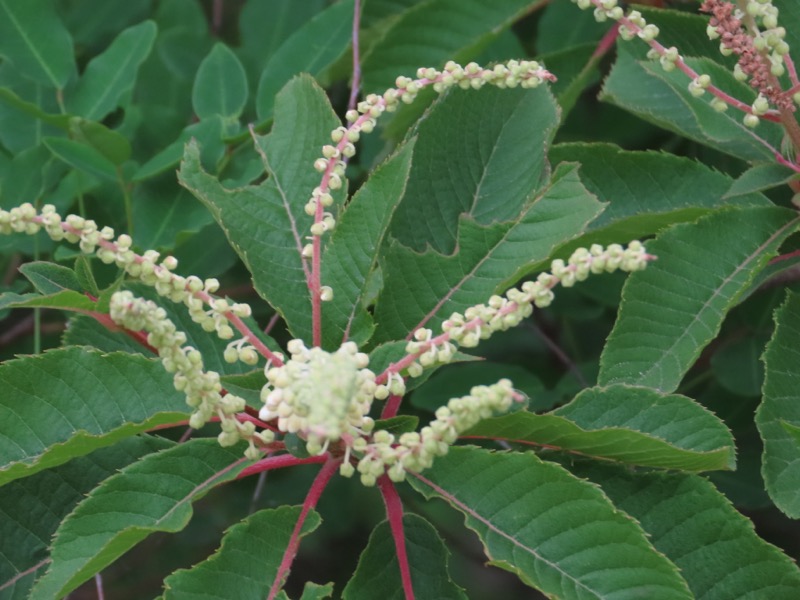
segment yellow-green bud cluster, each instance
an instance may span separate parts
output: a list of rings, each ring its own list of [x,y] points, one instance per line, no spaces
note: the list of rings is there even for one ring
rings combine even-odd
[[[372,430],[374,422],[368,415],[376,389],[375,374],[368,369],[369,357],[359,351],[353,342],[344,343],[336,352],[330,353],[317,347],[308,349],[301,340],[296,339],[289,342],[288,349],[292,357],[281,367],[266,366],[265,372],[268,382],[261,391],[261,398],[264,404],[258,416],[263,420],[269,421],[277,418],[277,428],[284,432],[301,434],[306,440],[306,448],[311,455],[319,455],[326,451],[330,442],[338,441],[345,435],[361,435]]]
[[[213,371],[205,371],[201,352],[191,347],[183,347],[187,340],[186,334],[178,329],[167,316],[165,310],[153,302],[136,297],[128,290],[113,294],[110,303],[110,317],[121,326],[134,331],[147,331],[147,343],[156,349],[166,371],[173,374],[173,382],[175,389],[185,394],[187,403],[193,410],[189,422],[191,427],[200,428],[216,415],[220,418],[222,431],[217,438],[221,446],[230,446],[245,438],[250,442],[246,455],[250,458],[257,458],[259,453],[254,444],[255,438],[267,444],[274,439],[271,431],[256,432],[253,422],[241,422],[234,417],[245,408],[245,400],[232,394],[223,395],[219,374]]]
[[[785,40],[786,34],[786,29],[778,25],[779,9],[774,6],[770,0],[749,0],[746,6],[746,14],[754,19],[761,28],[753,37],[753,45],[756,50],[765,53],[771,64],[771,74],[780,77],[785,73],[784,58],[791,49]]]
[[[467,396],[451,399],[447,405],[439,408],[433,421],[418,432],[403,433],[398,437],[387,431],[381,430],[375,432],[370,443],[362,438],[353,446],[353,450],[363,454],[356,468],[364,485],[374,486],[378,477],[385,473],[395,482],[404,481],[407,472],[420,472],[432,465],[436,457],[445,455],[461,433],[494,414],[508,410],[514,399],[514,391],[510,380],[504,379],[493,386],[474,386]],[[353,466],[346,460],[339,471],[345,476],[353,475]]]
[[[232,339],[234,332],[227,315],[245,318],[251,315],[250,305],[234,303],[218,298],[209,300],[210,310],[198,295],[208,296],[218,290],[219,282],[213,278],[202,280],[195,276],[185,277],[173,273],[179,263],[173,256],[167,256],[160,260],[159,252],[149,250],[138,256],[131,248],[133,242],[129,235],[121,234],[115,239],[115,231],[109,227],[98,228],[95,221],[75,215],[68,215],[63,221],[53,205],[45,205],[39,214],[29,202],[8,211],[0,210],[0,235],[18,232],[34,235],[42,229],[55,241],[65,240],[77,244],[84,253],[95,253],[101,261],[107,264],[115,264],[129,275],[154,288],[159,295],[186,306],[192,319],[208,332],[215,331],[221,339]],[[250,359],[252,354],[245,352],[244,356]]]
[[[622,270],[628,272],[642,269],[647,265],[648,256],[644,247],[639,241],[632,241],[626,249],[617,243],[604,248],[596,243],[589,248],[578,248],[567,261],[557,259],[551,262],[551,272],[542,273],[533,281],[526,281],[518,288],[510,288],[503,297],[495,295],[490,298],[487,304],[481,304],[469,308],[463,313],[453,313],[442,325],[443,331],[449,334],[449,339],[464,347],[474,347],[483,339],[488,339],[495,331],[504,331],[517,325],[532,313],[534,306],[541,308],[549,306],[555,297],[552,288],[558,284],[569,287],[593,274]]]

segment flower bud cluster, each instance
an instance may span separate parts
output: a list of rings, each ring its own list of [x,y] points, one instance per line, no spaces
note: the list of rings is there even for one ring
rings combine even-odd
[[[504,64],[499,64],[491,68],[484,68],[474,62],[462,66],[450,60],[441,71],[433,68],[418,68],[416,79],[402,76],[396,79],[396,88],[387,89],[383,94],[370,94],[353,109],[346,112],[347,127],[341,126],[331,132],[331,143],[322,147],[322,157],[315,159],[314,168],[323,175],[322,184],[313,191],[312,196],[305,206],[305,213],[316,217],[311,229],[312,236],[320,236],[334,228],[335,220],[331,213],[323,211],[319,219],[319,207],[328,208],[334,203],[329,191],[342,188],[346,165],[345,160],[355,155],[355,145],[359,140],[362,133],[372,133],[378,118],[385,112],[394,112],[402,103],[411,104],[423,88],[431,85],[436,92],[441,93],[456,85],[464,89],[478,89],[488,84],[503,88],[533,88],[545,81],[554,81],[555,77],[535,61],[511,60]],[[314,249],[309,245],[303,249],[303,256],[310,258]]]
[[[220,418],[222,431],[217,438],[221,446],[232,446],[241,439],[247,439],[250,444],[245,454],[250,458],[257,458],[259,453],[255,446],[256,439],[263,443],[270,443],[274,439],[271,431],[256,432],[254,423],[248,421],[241,422],[234,416],[245,408],[245,400],[232,394],[223,395],[219,374],[213,371],[204,371],[201,352],[191,347],[183,347],[187,340],[186,334],[178,330],[166,314],[165,310],[153,302],[136,297],[128,290],[113,294],[110,303],[110,316],[115,323],[134,331],[147,331],[147,341],[157,352],[166,371],[173,374],[173,382],[175,389],[185,394],[187,403],[193,410],[189,422],[191,427],[200,428],[216,415]]]
[[[479,422],[509,408],[514,400],[515,393],[510,380],[504,379],[493,386],[474,386],[467,396],[451,399],[447,404],[436,411],[434,420],[418,432],[409,432],[396,436],[385,430],[375,431],[371,443],[363,439],[356,440],[353,450],[363,454],[356,467],[362,483],[367,486],[375,485],[377,478],[385,473],[395,482],[404,481],[407,472],[420,472],[432,465],[436,457],[444,456],[456,441],[459,435]],[[351,476],[355,470],[349,460],[345,460],[340,469],[343,476]]]
[[[368,415],[376,391],[375,374],[368,369],[369,357],[359,351],[355,343],[346,342],[336,352],[330,353],[316,347],[308,349],[299,338],[289,342],[288,347],[291,357],[282,367],[265,366],[265,372],[268,382],[262,389],[261,398],[264,404],[258,416],[265,421],[276,420],[279,431],[301,434],[306,440],[306,450],[314,456],[326,452],[330,442],[336,442],[344,436],[359,436],[372,430],[374,422]]]
[[[778,10],[770,0],[748,0],[743,11],[736,5],[724,0],[704,0],[699,10],[711,15],[707,32],[708,37],[713,40],[720,39],[720,52],[725,56],[736,54],[739,58],[734,71],[735,78],[741,81],[749,81],[749,85],[759,92],[759,97],[751,112],[745,119],[745,124],[752,127],[758,124],[758,116],[765,114],[771,104],[782,110],[795,110],[795,103],[800,103],[800,95],[793,99],[790,95],[782,90],[776,78],[782,76],[786,71],[785,59],[791,49],[785,40],[786,30],[778,25]]]
[[[617,243],[604,248],[596,243],[589,248],[578,248],[566,262],[561,259],[552,260],[550,272],[541,273],[535,281],[526,281],[518,288],[509,288],[504,297],[493,295],[487,303],[470,307],[463,313],[453,313],[441,326],[451,340],[464,347],[474,347],[483,339],[488,339],[495,331],[504,331],[517,325],[531,314],[534,306],[541,308],[549,306],[554,298],[553,288],[558,284],[569,287],[593,274],[621,270],[630,272],[643,269],[651,258],[639,241],[632,241],[626,249]]]
[[[235,335],[228,316],[246,318],[252,313],[248,304],[231,303],[224,299],[208,297],[219,289],[219,282],[213,278],[203,280],[194,276],[184,277],[173,273],[179,264],[176,258],[167,256],[160,260],[159,252],[148,250],[142,255],[136,254],[131,248],[133,242],[129,235],[122,234],[115,238],[115,231],[110,226],[99,229],[95,221],[75,215],[68,215],[63,221],[53,205],[45,205],[39,214],[29,202],[8,211],[0,209],[0,234],[19,232],[34,235],[42,229],[55,241],[65,240],[77,244],[84,253],[95,253],[101,261],[107,264],[115,264],[129,275],[154,288],[159,295],[186,306],[192,319],[208,332],[214,331],[221,339],[231,339]],[[248,364],[252,364],[252,346],[236,356]],[[206,301],[211,307],[206,310]],[[229,352],[226,360],[233,355]]]

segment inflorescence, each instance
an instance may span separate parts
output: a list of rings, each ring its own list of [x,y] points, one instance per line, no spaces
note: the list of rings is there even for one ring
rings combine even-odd
[[[251,316],[251,307],[212,296],[220,288],[217,280],[176,275],[177,259],[150,250],[139,256],[131,249],[132,239],[126,234],[116,236],[110,227],[99,229],[94,221],[70,214],[63,220],[52,205],[45,205],[40,212],[27,203],[7,211],[0,209],[0,234],[46,232],[53,240],[75,242],[85,254],[95,253],[100,260],[153,287],[159,295],[186,306],[192,319],[208,331],[230,342],[223,354],[226,361],[256,365],[262,356],[267,360],[259,421],[244,414],[245,400],[223,390],[218,372],[205,371],[200,351],[186,345],[187,335],[177,329],[161,306],[125,291],[114,293],[109,306],[112,321],[132,331],[147,331],[147,343],[157,351],[177,390],[184,392],[192,412],[189,424],[196,429],[214,418],[221,422],[220,444],[226,446],[247,440],[246,457],[256,460],[275,439],[274,431],[299,435],[311,455],[330,453],[341,458],[340,474],[349,477],[358,471],[363,484],[372,485],[385,473],[394,481],[402,481],[408,472],[418,472],[430,466],[435,457],[444,455],[461,433],[491,415],[508,410],[512,403],[523,399],[507,379],[490,386],[475,386],[466,397],[451,399],[421,431],[396,435],[384,430],[375,430],[375,421],[370,417],[373,401],[405,395],[407,377],[419,377],[427,367],[452,361],[458,346],[473,347],[494,333],[517,325],[536,308],[551,304],[555,285],[571,286],[594,273],[641,270],[653,258],[637,240],[625,248],[615,244],[605,248],[598,245],[576,250],[568,260],[553,260],[551,271],[461,313],[454,313],[442,324],[441,334],[420,326],[406,345],[406,356],[377,375],[369,369],[369,357],[348,341],[333,353],[305,345],[302,340],[292,340],[287,347],[291,358],[269,350],[241,320]],[[421,88],[431,85],[438,93],[454,86],[476,90],[487,84],[503,87],[534,87],[554,77],[534,61],[513,61],[487,69],[470,62],[465,68],[450,61],[443,70],[419,69],[416,79],[398,77],[397,86],[381,95],[370,95],[346,116],[350,125],[332,131],[333,145],[326,145],[314,166],[324,175],[305,210],[316,219],[310,231],[315,242],[302,250],[307,258],[318,252],[319,236],[336,226],[332,215],[325,210],[334,203],[329,191],[342,187],[344,159],[353,155],[360,134],[372,131],[377,117],[415,99]],[[320,300],[331,299],[334,290],[320,285]],[[645,35],[654,37],[658,32],[638,21]],[[618,18],[615,4],[607,9],[611,18]],[[234,340],[236,328],[242,337]]]
[[[676,47],[665,47],[657,41],[659,30],[657,26],[647,23],[640,11],[630,10],[626,13],[617,0],[571,0],[583,9],[593,9],[597,21],[614,20],[620,24],[619,34],[622,39],[629,40],[638,37],[650,45],[649,58],[659,60],[664,71],[672,71],[677,67],[692,79],[687,88],[693,96],[700,97],[708,91],[712,94],[711,105],[716,111],[724,111],[731,105],[745,112],[742,123],[751,128],[757,126],[761,117],[768,114],[777,121],[776,110],[793,112],[800,103],[800,91],[794,88],[788,92],[782,90],[777,78],[786,72],[790,48],[785,39],[786,29],[778,25],[778,10],[770,0],[748,0],[744,12],[727,0],[705,0],[699,9],[712,15],[706,32],[711,40],[720,39],[720,51],[724,56],[736,54],[739,58],[733,74],[738,81],[747,81],[759,94],[751,105],[740,102],[714,86],[709,74],[698,74],[685,63]]]
[[[413,103],[421,90],[430,85],[436,92],[441,93],[453,87],[476,90],[488,85],[504,88],[534,88],[546,81],[554,81],[555,77],[537,62],[511,60],[504,64],[498,64],[491,68],[484,68],[473,62],[463,66],[449,60],[442,71],[432,68],[418,68],[416,80],[402,75],[396,79],[396,87],[388,89],[382,94],[370,94],[353,109],[346,112],[347,127],[341,126],[331,132],[331,144],[323,146],[321,157],[314,162],[314,167],[323,177],[321,185],[315,188],[305,207],[305,213],[316,217],[311,229],[311,235],[317,237],[335,228],[335,220],[332,214],[326,210],[333,205],[333,198],[329,191],[342,188],[346,165],[345,159],[354,156],[356,152],[355,143],[359,141],[362,133],[371,133],[375,127],[378,119],[384,112],[395,112],[401,105]],[[307,244],[303,250],[303,257],[312,258],[314,244]]]

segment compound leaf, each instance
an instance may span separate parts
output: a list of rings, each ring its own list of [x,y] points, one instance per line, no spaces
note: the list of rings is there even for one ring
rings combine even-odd
[[[146,436],[137,436],[120,441],[111,447],[99,449],[86,456],[76,458],[66,464],[43,471],[24,479],[20,479],[5,485],[0,494],[0,537],[3,541],[3,551],[0,557],[0,598],[7,600],[25,597],[36,579],[50,562],[48,550],[49,541],[61,522],[85,496],[102,481],[124,467],[145,455],[171,446],[172,442],[161,438]]]
[[[689,398],[675,394],[663,395],[651,389],[616,384],[607,388],[589,388],[578,394],[572,402],[548,414],[538,415],[522,411],[508,415],[485,420],[465,433],[466,438],[502,439],[514,443],[528,444],[635,465],[696,471],[735,468],[735,450],[733,437],[724,424],[706,409]]]
[[[4,391],[0,399],[0,484],[58,465],[158,425],[187,419],[188,410],[183,394],[174,390],[170,376],[157,361],[123,353],[103,354],[83,348],[70,347],[6,362],[0,368],[0,385]]]
[[[427,497],[440,497],[465,514],[466,525],[477,533],[492,564],[513,572],[525,582],[548,595],[564,599],[649,597],[663,599],[692,598],[677,568],[651,545],[646,535],[635,521],[617,509],[597,487],[572,475],[558,465],[542,461],[531,453],[497,453],[471,447],[454,447],[430,469],[409,479],[413,486]]]
[[[763,357],[766,369],[762,401],[756,413],[756,423],[764,443],[762,473],[767,490],[777,507],[793,518],[800,518],[800,445],[796,436],[787,425],[800,426],[800,349],[797,344],[800,339],[800,295],[789,293],[787,300],[775,314],[776,329]]]
[[[466,594],[449,578],[448,565],[449,551],[432,525],[418,515],[404,514],[403,519],[403,529],[414,596],[418,600],[447,598],[451,599],[466,600]],[[388,521],[384,521],[373,530],[367,546],[362,553],[357,568],[342,594],[343,600],[357,600],[363,598],[381,598],[387,600],[404,600],[403,589],[394,541]]]
[[[271,582],[275,580],[282,558],[291,538],[293,530],[301,511],[301,507],[282,506],[276,509],[263,510],[253,514],[227,531],[222,539],[220,548],[209,558],[189,569],[183,569],[175,572],[165,579],[163,600],[207,600],[211,599],[226,600],[231,597],[232,590],[236,590],[236,598],[240,600],[262,600],[269,595]],[[314,531],[320,523],[319,514],[312,510],[305,519],[300,535],[304,536]]]
[[[716,336],[726,314],[787,237],[795,231],[800,221],[792,211],[774,207],[732,209],[709,215],[692,224],[679,224],[667,230],[648,245],[648,252],[659,257],[644,270],[636,273],[626,280],[618,318],[601,356],[598,384],[626,383],[651,387],[667,392],[674,391],[705,345]]]
[[[55,535],[51,555],[52,563],[46,574],[35,584],[29,600],[50,600],[62,597],[118,558],[129,549],[156,531],[177,532],[186,526],[192,515],[192,503],[200,499],[214,487],[235,478],[248,461],[241,454],[242,447],[221,448],[215,439],[200,439],[189,441],[158,453],[148,455],[106,480],[91,492],[62,523]]]
[[[677,565],[691,590],[693,598],[700,600],[731,600],[765,598],[772,600],[792,600],[800,596],[800,571],[791,559],[756,534],[752,523],[731,505],[730,501],[707,480],[697,475],[666,473],[643,473],[597,464],[581,463],[567,467],[579,476],[599,484],[616,506],[637,520],[648,534],[653,545]]]

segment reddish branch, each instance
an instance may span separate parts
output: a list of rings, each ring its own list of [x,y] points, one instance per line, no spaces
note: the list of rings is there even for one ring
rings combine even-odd
[[[405,600],[414,600],[414,594],[407,553],[403,525],[403,510],[402,503],[393,483],[387,476],[383,475],[378,480],[378,484],[386,509],[387,516],[395,545]]]
[[[341,461],[330,457],[313,457],[327,461],[317,475],[306,497],[276,575],[269,592],[268,600],[274,600],[281,589],[290,569],[297,552],[300,542],[300,537],[302,529],[309,512],[315,507],[324,490]],[[311,459],[302,459],[308,461]]]

